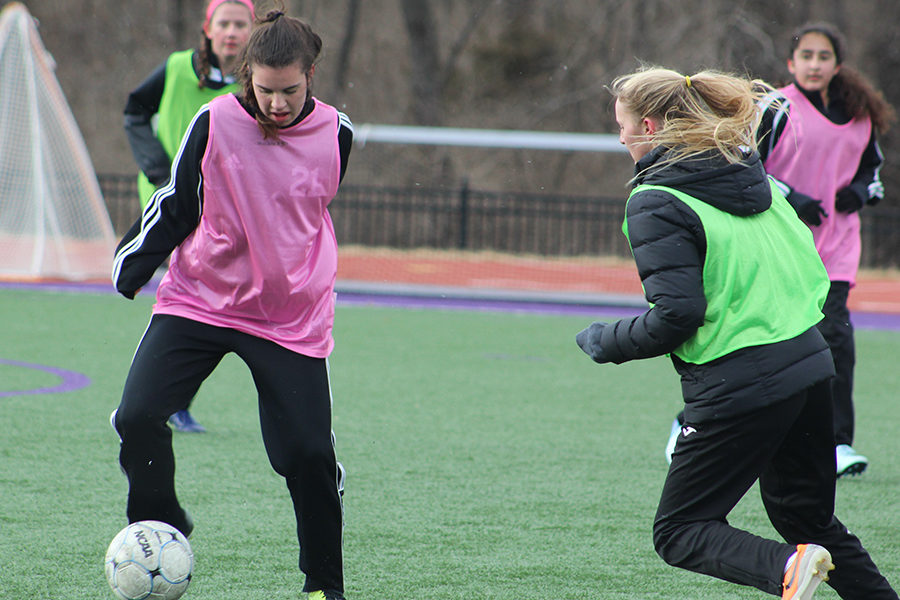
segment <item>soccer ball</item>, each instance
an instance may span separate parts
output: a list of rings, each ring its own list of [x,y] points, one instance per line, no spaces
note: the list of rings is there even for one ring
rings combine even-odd
[[[182,596],[190,583],[193,566],[193,552],[187,539],[175,527],[160,521],[147,520],[129,524],[116,535],[108,547],[105,558],[105,571],[108,583],[117,597],[123,600],[176,600]]]

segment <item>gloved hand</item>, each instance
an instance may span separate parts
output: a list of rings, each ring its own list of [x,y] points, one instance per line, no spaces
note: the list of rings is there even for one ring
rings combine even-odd
[[[600,322],[595,322],[576,335],[576,342],[582,350],[596,362],[600,364],[611,362],[605,356],[600,345],[600,341],[603,330],[608,326],[608,323]]]
[[[826,212],[822,207],[822,202],[796,191],[791,191],[787,199],[789,203],[793,206],[799,217],[810,225],[819,226],[822,222],[822,218],[828,216]]]
[[[849,214],[857,211],[861,209],[863,205],[863,200],[848,186],[838,191],[836,195],[835,207],[838,212]]]

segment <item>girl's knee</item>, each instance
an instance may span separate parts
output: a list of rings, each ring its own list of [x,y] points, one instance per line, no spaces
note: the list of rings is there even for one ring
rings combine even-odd
[[[329,445],[315,444],[301,438],[292,441],[291,446],[278,456],[272,456],[270,461],[274,470],[280,475],[289,478],[316,471],[334,465],[336,460],[333,448]]]
[[[665,520],[659,520],[654,523],[653,532],[653,541],[655,550],[662,560],[671,566],[679,567],[687,557],[684,547],[676,542],[679,532],[683,529],[683,525],[680,526]]]
[[[111,420],[113,426],[122,438],[132,433],[147,432],[164,427],[169,415],[161,414],[157,414],[144,408],[134,407],[124,402],[117,408],[114,416]]]

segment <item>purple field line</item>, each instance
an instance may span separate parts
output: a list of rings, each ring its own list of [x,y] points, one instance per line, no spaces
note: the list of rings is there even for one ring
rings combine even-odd
[[[624,318],[639,314],[645,309],[630,302],[622,304],[578,301],[546,301],[529,299],[525,296],[508,299],[499,297],[481,298],[474,291],[471,297],[460,294],[458,289],[452,296],[438,293],[432,295],[421,293],[412,294],[392,293],[387,285],[383,291],[376,293],[341,290],[338,281],[338,305],[361,306],[365,305],[403,308],[507,312]],[[112,285],[103,283],[37,282],[0,282],[0,289],[16,289],[71,293],[116,293]],[[854,312],[852,316],[854,327],[862,329],[900,331],[900,314],[867,312]],[[158,282],[154,279],[141,291],[141,295],[153,293]]]
[[[76,372],[49,366],[5,359],[0,358],[0,364],[43,371],[58,376],[62,381],[57,385],[24,390],[0,391],[0,397],[6,397],[20,395],[39,394],[58,393],[74,391],[90,385],[91,381],[86,375]]]

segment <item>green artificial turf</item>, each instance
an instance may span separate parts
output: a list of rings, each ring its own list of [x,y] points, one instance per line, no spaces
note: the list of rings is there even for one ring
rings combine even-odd
[[[335,330],[336,348],[330,360],[338,457],[347,468],[344,547],[347,600],[414,599],[765,599],[766,594],[668,567],[653,552],[650,528],[666,467],[663,452],[671,420],[680,405],[680,383],[666,358],[620,365],[594,365],[574,344],[574,334],[591,321],[589,317],[338,305]],[[134,303],[113,295],[0,289],[0,359],[57,368],[87,375],[91,384],[72,392],[0,396],[0,599],[111,599],[101,564],[107,544],[124,524],[126,481],[117,464],[118,440],[107,419],[117,404],[133,351],[147,323],[153,298],[142,294]],[[300,597],[295,526],[286,487],[267,462],[259,431],[255,394],[249,372],[240,360],[229,355],[204,385],[191,410],[209,433],[175,435],[178,493],[197,524],[191,540],[196,556],[195,576],[185,598],[217,600],[274,600]],[[900,585],[900,502],[900,407],[898,403],[900,332],[858,331],[857,444],[872,462],[863,476],[838,483],[838,515],[862,540],[894,586]],[[59,376],[25,366],[0,364],[0,393],[59,385]],[[730,522],[762,535],[775,537],[754,488],[732,513]],[[816,597],[837,598],[828,587]]]

